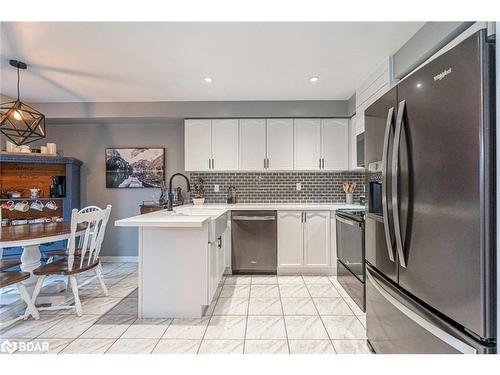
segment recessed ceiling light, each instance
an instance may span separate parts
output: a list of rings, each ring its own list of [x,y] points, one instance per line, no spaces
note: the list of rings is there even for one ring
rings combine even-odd
[[[423,85],[421,83],[417,83],[416,87],[419,88]]]
[[[315,83],[319,81],[319,77],[315,76],[313,77],[312,77],[309,79],[311,83]]]
[[[205,77],[204,80],[206,83],[211,83],[212,82],[212,78],[210,77]]]

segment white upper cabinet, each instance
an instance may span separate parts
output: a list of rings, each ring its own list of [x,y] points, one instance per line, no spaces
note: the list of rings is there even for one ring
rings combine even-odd
[[[321,166],[321,119],[294,119],[294,170],[319,170]]]
[[[293,162],[294,158],[294,141],[293,119],[267,119],[267,169],[272,170],[292,170],[294,166]]]
[[[348,145],[349,139],[348,119],[321,119],[322,142],[322,169],[327,170],[347,170],[349,165],[348,153],[349,151]]]
[[[350,152],[354,152],[350,142],[352,137],[349,124],[347,119],[321,119],[191,119],[185,121],[185,171],[275,171],[298,170],[320,171],[345,170],[349,167]]]
[[[212,130],[211,128],[212,120],[207,120],[203,119],[199,120],[185,120],[185,169],[188,171],[210,171],[212,154]]]
[[[222,170],[227,171],[234,170],[238,170],[239,144],[239,134],[238,119],[219,119],[215,120],[212,120],[212,170]]]
[[[240,137],[239,166],[240,170],[247,170],[251,171],[262,170],[265,168],[266,151],[266,119],[240,119],[240,125],[239,135]]]

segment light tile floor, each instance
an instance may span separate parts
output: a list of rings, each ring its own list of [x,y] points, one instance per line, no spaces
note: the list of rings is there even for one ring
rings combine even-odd
[[[81,296],[84,315],[78,318],[72,310],[42,311],[40,321],[29,320],[16,323],[0,332],[0,338],[14,341],[49,342],[49,353],[161,353],[207,354],[211,353],[260,354],[301,354],[370,353],[366,343],[365,316],[334,277],[320,276],[230,276],[224,277],[214,299],[202,319],[137,319],[137,263],[103,263],[105,281],[109,290],[109,297],[104,297],[92,272],[79,278]],[[24,305],[14,288],[4,288],[0,296],[0,321],[5,321],[24,312]],[[54,277],[43,290],[50,291],[59,279]]]

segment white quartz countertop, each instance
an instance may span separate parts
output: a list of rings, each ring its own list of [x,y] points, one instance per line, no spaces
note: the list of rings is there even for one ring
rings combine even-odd
[[[329,203],[250,203],[228,204],[208,204],[195,206],[191,204],[177,207],[173,211],[162,210],[150,213],[122,219],[115,221],[115,226],[130,227],[153,227],[192,228],[201,227],[213,218],[233,210],[258,210],[293,211],[334,211],[338,209],[360,209],[365,207],[357,204]]]

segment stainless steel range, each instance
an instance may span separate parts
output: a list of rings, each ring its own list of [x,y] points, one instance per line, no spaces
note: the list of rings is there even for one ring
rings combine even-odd
[[[347,292],[361,309],[365,312],[365,261],[364,238],[364,219],[365,211],[360,209],[354,210],[343,209],[336,211],[337,254],[337,279]]]

